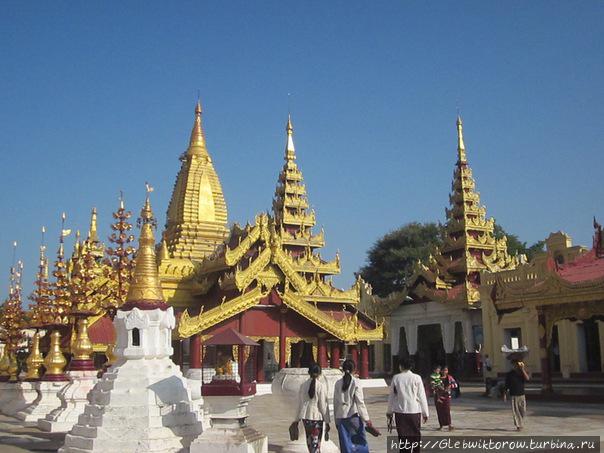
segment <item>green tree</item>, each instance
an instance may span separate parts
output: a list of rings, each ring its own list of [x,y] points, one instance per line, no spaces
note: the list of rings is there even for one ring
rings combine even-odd
[[[392,231],[376,241],[367,253],[367,264],[359,270],[364,280],[372,285],[374,293],[380,296],[386,296],[393,292],[402,290],[407,280],[411,276],[414,263],[418,260],[426,260],[434,247],[442,245],[442,225],[433,222],[427,223],[412,222]]]

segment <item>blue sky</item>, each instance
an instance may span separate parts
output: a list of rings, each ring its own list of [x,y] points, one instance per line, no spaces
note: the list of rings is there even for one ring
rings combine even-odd
[[[49,252],[55,254],[61,211],[68,212],[68,228],[86,230],[91,206],[97,206],[102,237],[106,237],[119,190],[124,190],[128,207],[139,211],[147,179],[155,188],[153,204],[161,225],[165,220],[165,212],[179,166],[178,156],[186,147],[198,90],[201,95],[208,146],[223,185],[231,221],[252,221],[256,213],[269,208],[282,161],[289,92],[298,159],[306,180],[310,200],[327,235],[326,258],[341,252],[344,274],[335,282],[348,286],[372,243],[386,232],[410,221],[444,220],[455,157],[455,114],[461,108],[468,156],[488,214],[529,244],[559,229],[568,232],[578,244],[591,244],[593,214],[604,220],[602,166],[604,135],[604,2],[517,1],[502,2],[346,1],[112,2],[3,2],[0,18],[0,196],[0,273],[2,293],[6,294],[13,239],[19,242],[18,256],[25,261],[25,289],[29,292],[34,277],[41,224],[47,226]]]

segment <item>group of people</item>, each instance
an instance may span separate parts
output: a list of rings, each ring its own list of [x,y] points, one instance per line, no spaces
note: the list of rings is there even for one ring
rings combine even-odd
[[[375,436],[380,435],[379,431],[373,427],[364,401],[363,392],[358,379],[354,377],[355,363],[351,360],[345,360],[342,366],[343,376],[335,384],[333,401],[335,422],[338,433],[341,453],[369,453],[366,437],[366,431]],[[297,417],[291,427],[295,427],[302,421],[309,453],[319,453],[323,436],[323,429],[325,429],[325,440],[329,439],[331,417],[328,404],[328,389],[324,382],[319,379],[322,370],[318,364],[312,364],[309,368],[309,378],[300,388]]]
[[[342,367],[344,376],[336,382],[334,390],[334,412],[341,453],[369,453],[366,437],[366,431],[377,437],[380,433],[372,424],[363,397],[363,392],[358,379],[354,377],[355,363],[351,360],[345,360]],[[389,432],[395,428],[400,441],[419,442],[421,438],[421,424],[428,422],[429,412],[425,386],[421,376],[412,372],[410,358],[402,358],[399,363],[400,372],[393,377],[389,390],[387,416]],[[319,453],[324,429],[326,441],[329,437],[331,418],[328,403],[328,390],[323,381],[319,380],[321,369],[316,363],[309,367],[310,378],[300,387],[297,417],[290,428],[290,432],[302,421],[309,453]],[[436,366],[430,376],[429,390],[433,395],[440,428],[448,427],[449,431],[454,429],[451,422],[450,403],[452,397],[459,396],[459,384],[449,373],[447,367]],[[517,430],[522,430],[526,409],[524,385],[530,378],[523,361],[513,361],[513,368],[505,377],[505,393],[511,396],[513,419]],[[414,453],[421,451],[418,447],[408,450]]]

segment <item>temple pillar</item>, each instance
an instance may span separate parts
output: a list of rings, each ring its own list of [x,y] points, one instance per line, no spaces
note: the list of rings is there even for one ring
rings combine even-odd
[[[281,308],[280,312],[279,327],[279,368],[283,370],[286,366],[286,348],[285,325],[285,316],[286,310]]]
[[[546,316],[542,309],[538,309],[538,325],[539,347],[539,353],[541,366],[542,386],[542,393],[550,393],[553,391],[552,384],[550,361],[548,350],[548,334],[547,329]]]
[[[341,351],[341,343],[338,341],[335,341],[331,342],[331,348],[330,367],[335,369],[339,369],[340,367]]]
[[[194,334],[190,339],[190,351],[189,368],[194,369],[199,369],[202,367],[201,358],[201,338],[199,334]]]
[[[264,382],[265,378],[264,373],[264,350],[265,340],[260,340],[257,342],[261,345],[257,349],[258,352],[256,356],[256,381],[260,383],[260,382]]]
[[[359,377],[362,379],[369,379],[369,355],[368,344],[366,341],[362,341],[359,343],[360,351],[360,356]]]
[[[357,366],[359,365],[359,353],[357,344],[350,344],[352,345],[348,345],[349,352],[352,360],[354,361],[356,367]]]
[[[318,335],[317,344],[318,345],[317,350],[318,358],[317,358],[319,366],[323,369],[328,368],[329,364],[328,365],[327,350],[324,335],[320,334]]]

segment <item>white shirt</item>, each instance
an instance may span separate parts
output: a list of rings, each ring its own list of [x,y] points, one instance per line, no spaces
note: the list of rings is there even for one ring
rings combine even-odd
[[[311,399],[308,394],[309,389],[312,379],[310,378],[304,382],[300,388],[299,395],[298,420],[304,419],[309,420],[323,420],[328,424],[330,421],[330,414],[328,404],[326,385],[320,380],[316,378],[315,396]]]
[[[395,375],[392,380],[388,402],[388,413],[395,413],[412,414],[421,413],[424,417],[429,417],[429,411],[424,386],[420,376],[408,370]],[[396,394],[394,391],[396,388]]]
[[[364,422],[370,421],[369,415],[363,399],[363,392],[358,379],[353,377],[349,387],[344,393],[342,389],[344,382],[343,377],[336,382],[334,392],[334,419],[348,418],[357,413]]]

